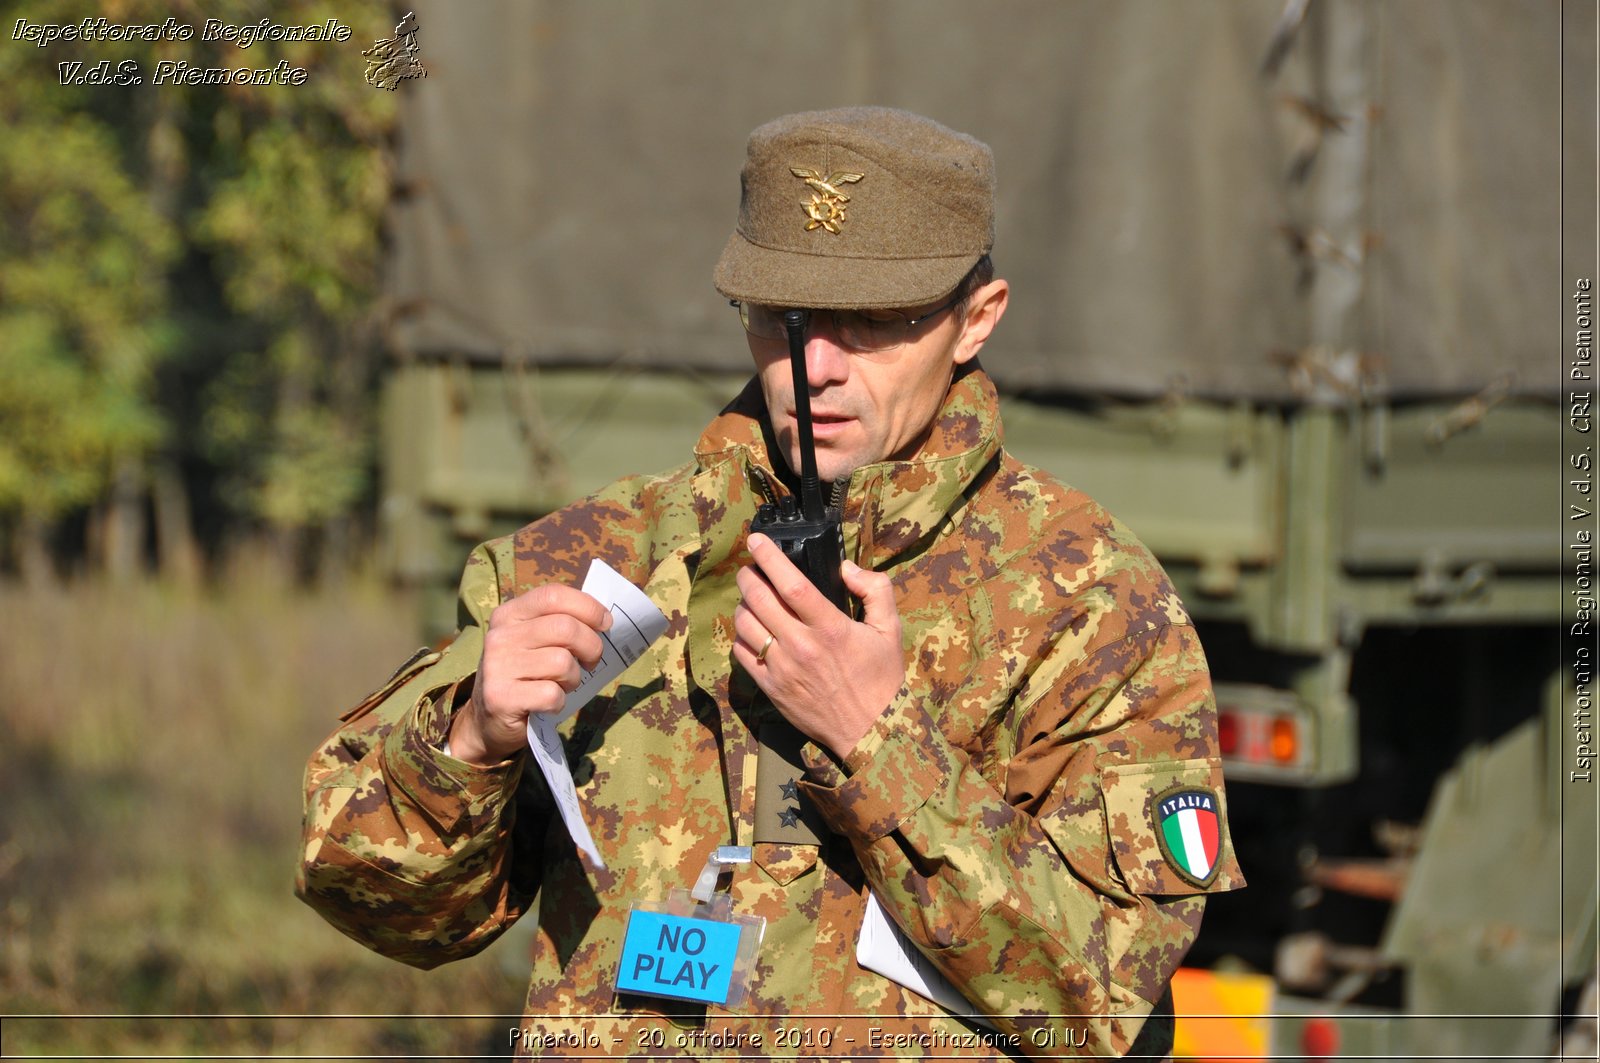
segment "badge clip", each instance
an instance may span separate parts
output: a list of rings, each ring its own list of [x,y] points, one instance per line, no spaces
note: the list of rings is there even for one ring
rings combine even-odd
[[[692,898],[701,904],[714,904],[717,898],[724,902],[721,906],[731,911],[731,899],[725,894],[713,896],[717,882],[724,870],[731,870],[739,864],[752,862],[754,849],[750,846],[718,846],[710,855],[691,893]]]

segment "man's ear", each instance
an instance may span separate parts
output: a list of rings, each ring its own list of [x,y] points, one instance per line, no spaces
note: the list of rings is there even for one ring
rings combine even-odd
[[[1009,283],[1001,278],[997,278],[977,289],[968,299],[963,328],[954,352],[954,365],[963,365],[976,357],[1005,312],[1009,296]]]

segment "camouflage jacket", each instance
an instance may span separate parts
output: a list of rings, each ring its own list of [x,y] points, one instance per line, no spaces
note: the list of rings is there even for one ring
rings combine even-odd
[[[664,475],[628,478],[472,553],[461,582],[459,635],[447,649],[416,658],[350,713],[308,765],[301,896],[341,930],[382,953],[424,968],[476,952],[526,911],[538,920],[521,1050],[698,1055],[1111,1055],[1128,1051],[1195,935],[1205,893],[1243,885],[1227,835],[1210,682],[1197,636],[1165,575],[1146,549],[1090,498],[1018,462],[1003,450],[996,392],[976,368],[954,382],[929,441],[915,459],[858,468],[843,495],[847,555],[892,577],[904,626],[909,675],[875,728],[841,761],[808,744],[801,789],[832,833],[816,846],[756,845],[757,862],[723,878],[737,909],[768,920],[750,994],[738,1009],[691,1011],[663,999],[615,995],[612,987],[629,906],[692,884],[714,846],[751,842],[757,741],[764,711],[730,657],[736,569],[750,563],[743,537],[763,493],[782,489],[772,469],[760,390],[753,382],[704,432],[693,464]],[[578,585],[596,556],[644,589],[670,619],[667,633],[610,688],[562,726],[579,797],[607,870],[584,864],[526,756],[480,771],[440,752],[452,710],[469,692],[488,615],[498,602],[547,580]],[[1000,1032],[981,1032],[854,961],[868,886],[899,926]],[[1162,808],[1184,794],[1212,796],[1209,866],[1184,861],[1163,834]]]

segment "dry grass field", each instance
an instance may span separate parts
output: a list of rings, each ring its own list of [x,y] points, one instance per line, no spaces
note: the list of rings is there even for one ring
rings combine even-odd
[[[407,601],[368,584],[312,593],[288,590],[259,577],[230,580],[225,591],[182,593],[158,586],[69,585],[48,593],[0,585],[0,1012],[4,1054],[152,1056],[467,1056],[502,1052],[509,1017],[519,1014],[527,965],[509,940],[470,961],[424,974],[372,955],[334,931],[292,896],[303,760],[344,709],[383,679],[416,644],[414,612]]]

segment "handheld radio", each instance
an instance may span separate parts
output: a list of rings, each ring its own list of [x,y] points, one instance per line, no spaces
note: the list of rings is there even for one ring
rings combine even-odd
[[[749,529],[767,535],[834,605],[849,614],[850,600],[841,573],[844,551],[841,510],[824,504],[817,470],[804,348],[808,313],[803,309],[790,309],[784,315],[793,380],[798,440],[801,460],[799,501],[793,495],[782,499],[782,505],[762,504]]]

